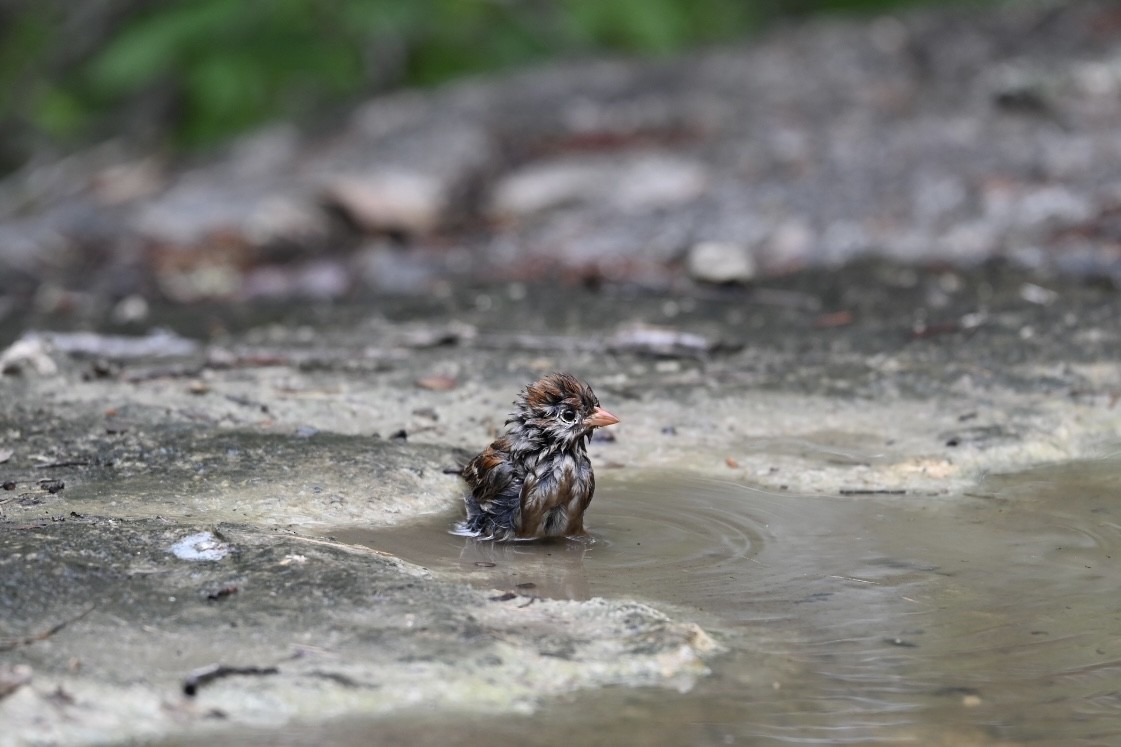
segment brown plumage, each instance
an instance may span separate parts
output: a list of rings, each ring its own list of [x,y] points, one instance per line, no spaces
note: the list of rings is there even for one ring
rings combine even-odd
[[[618,423],[618,418],[603,409],[591,388],[583,381],[567,373],[553,373],[528,386],[515,403],[516,408],[507,421],[507,433],[496,440],[467,464],[462,473],[471,491],[465,498],[467,519],[458,526],[458,533],[487,539],[506,540],[569,536],[583,533],[583,516],[593,496],[596,482],[585,446],[594,428]]]

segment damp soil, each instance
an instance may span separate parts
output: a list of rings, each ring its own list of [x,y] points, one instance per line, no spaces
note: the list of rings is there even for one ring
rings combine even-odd
[[[553,702],[531,716],[407,715],[376,723],[381,744],[472,744],[483,738],[527,744],[873,744],[1116,744],[1121,737],[1121,612],[1116,589],[1121,573],[1121,463],[1110,458],[990,478],[968,495],[930,500],[794,495],[683,475],[612,474],[604,480],[589,515],[590,537],[577,541],[497,545],[451,536],[455,513],[384,531],[337,529],[333,537],[399,555],[444,577],[521,595],[578,599],[600,596],[638,598],[697,618],[728,650],[711,663],[715,673],[686,694],[650,689],[610,689]],[[333,725],[329,735],[335,744],[364,744],[372,726],[357,720]],[[298,744],[305,736],[298,728],[277,738]]]

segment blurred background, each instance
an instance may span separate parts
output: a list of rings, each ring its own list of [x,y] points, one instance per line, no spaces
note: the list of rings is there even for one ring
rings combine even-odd
[[[1116,133],[1121,110],[1121,5],[1105,0],[904,3],[899,0],[432,0],[422,3],[363,0],[198,0],[154,3],[123,0],[0,2],[0,315],[76,310],[93,318],[149,300],[170,302],[363,299],[372,294],[445,295],[473,284],[550,282],[682,292],[751,286],[761,280],[874,256],[905,264],[971,266],[1004,259],[1038,271],[1121,278],[1121,156]]]
[[[0,13],[0,174],[24,164],[32,152],[46,148],[62,149],[128,129],[129,136],[184,149],[211,146],[252,127],[274,119],[317,120],[333,107],[402,87],[435,85],[469,74],[513,68],[546,60],[608,53],[662,55],[702,45],[743,38],[777,22],[818,13],[870,13],[922,2],[918,0],[427,0],[423,3],[381,0],[182,0],[153,3],[142,0],[3,0]]]

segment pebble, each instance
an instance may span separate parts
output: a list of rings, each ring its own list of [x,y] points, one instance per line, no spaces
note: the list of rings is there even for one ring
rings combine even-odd
[[[327,201],[337,206],[357,224],[367,231],[398,231],[408,234],[424,234],[432,232],[442,220],[448,200],[446,190],[447,184],[440,179],[417,172],[401,171],[382,171],[366,175],[346,175],[332,178],[325,188]]]
[[[52,376],[58,373],[58,367],[49,354],[49,346],[43,338],[33,335],[27,335],[11,345],[0,354],[0,373],[16,373],[33,372],[41,376]]]
[[[568,157],[533,163],[506,176],[497,183],[492,193],[490,212],[494,217],[521,217],[570,205],[605,205],[616,210],[631,212],[680,204],[694,199],[704,192],[709,176],[703,164],[690,159],[662,154],[639,154],[612,159]]]
[[[749,249],[745,246],[736,243],[707,241],[695,244],[689,250],[686,263],[689,276],[696,281],[715,284],[738,283],[745,283],[755,278],[757,273],[757,264]]]

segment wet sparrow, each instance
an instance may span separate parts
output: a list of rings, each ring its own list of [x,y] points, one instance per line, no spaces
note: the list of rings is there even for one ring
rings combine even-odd
[[[602,408],[592,389],[584,382],[568,373],[553,373],[526,387],[507,423],[507,434],[499,438],[468,463],[462,473],[472,493],[465,497],[467,519],[457,527],[457,533],[495,540],[530,539],[583,534],[583,515],[592,498],[595,485],[592,467],[586,451],[586,444],[594,428],[616,424],[619,419]]]

